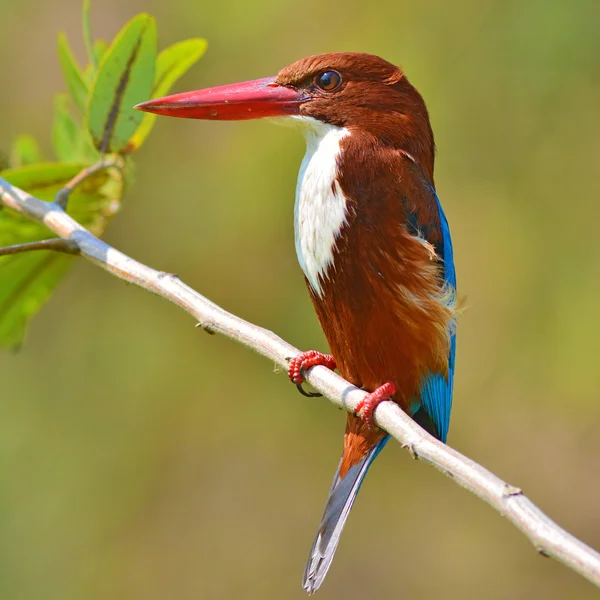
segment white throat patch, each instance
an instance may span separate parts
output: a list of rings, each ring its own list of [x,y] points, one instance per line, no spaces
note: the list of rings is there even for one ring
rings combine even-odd
[[[338,169],[338,158],[340,154],[340,141],[350,133],[347,129],[327,124],[308,117],[287,117],[294,120],[294,124],[302,129],[307,143],[307,150],[300,168],[297,185],[294,216],[296,253],[301,267],[313,291],[320,297],[323,293],[320,278],[327,277],[327,272],[333,263],[335,242],[346,220],[347,201],[337,181]]]

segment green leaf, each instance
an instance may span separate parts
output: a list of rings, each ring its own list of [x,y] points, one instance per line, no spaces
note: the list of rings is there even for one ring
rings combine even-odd
[[[98,67],[99,61],[94,47],[91,29],[90,16],[91,4],[91,0],[84,0],[82,10],[82,18],[83,36],[89,61],[93,67],[94,73]]]
[[[17,347],[22,343],[28,321],[47,301],[71,264],[72,257],[51,252],[37,251],[0,257],[0,346]],[[98,173],[87,180],[71,194],[68,212],[96,235],[102,234],[110,218],[118,208],[123,190],[122,179],[110,169]],[[4,171],[0,175],[14,185],[31,193],[42,200],[51,201],[59,190],[71,179],[88,165],[73,163],[42,163]],[[0,246],[31,242],[53,237],[46,228],[4,207],[0,212]]]
[[[153,85],[156,54],[156,21],[148,15],[142,14],[135,17],[125,25],[106,52],[98,71],[92,88],[88,110],[88,126],[96,147],[103,153],[123,151],[143,119],[143,113],[133,109],[134,105],[148,99]]]
[[[105,40],[99,39],[94,42],[93,50],[94,48],[94,55],[96,59],[97,64],[100,64],[108,47],[108,43]]]
[[[98,64],[101,62],[108,47],[108,43],[104,40],[96,40],[94,43],[94,54],[96,58],[96,63]],[[91,86],[94,80],[97,71],[97,67],[93,66],[95,65],[91,63],[86,66],[84,73],[84,79],[89,86]]]
[[[100,155],[93,145],[89,132],[78,123],[72,116],[69,105],[68,97],[62,93],[55,96],[55,102],[54,119],[52,133],[52,137],[54,152],[56,156],[59,160],[70,162],[88,162],[92,163],[99,160]]]
[[[85,113],[88,96],[88,86],[84,79],[81,69],[74,57],[65,34],[61,33],[58,37],[58,53],[59,61],[70,95],[78,109]]]
[[[15,140],[11,149],[10,164],[14,167],[18,167],[29,164],[39,162],[42,160],[42,155],[36,139],[31,134],[20,134]]]
[[[55,104],[54,119],[52,133],[53,148],[57,158],[63,161],[76,161],[81,159],[80,131],[69,110],[69,103],[68,96],[64,94],[57,94],[55,97]]]
[[[199,38],[194,38],[175,43],[161,51],[156,60],[156,71],[152,93],[153,98],[167,94],[174,83],[189,70],[189,68],[199,60],[205,52],[207,47],[206,40]]]
[[[206,40],[199,38],[195,38],[176,43],[162,51],[156,59],[156,72],[151,97],[155,98],[167,94],[174,83],[190,69],[200,58],[206,50],[207,44]],[[149,134],[156,120],[156,115],[149,113],[145,113],[141,123],[131,140],[127,150],[135,150],[140,147]]]
[[[0,173],[0,177],[8,181],[15,186],[25,190],[40,199],[48,201],[52,201],[56,192],[60,190],[63,185],[79,173],[80,170],[87,167],[89,165],[58,162],[47,162],[19,168],[5,170]],[[0,236],[0,245],[5,245],[5,241]]]
[[[72,257],[55,253],[40,251],[16,255],[9,261],[3,259],[1,263],[2,271],[0,278],[0,346],[17,349],[22,345],[29,319],[35,315],[49,298],[71,264]]]

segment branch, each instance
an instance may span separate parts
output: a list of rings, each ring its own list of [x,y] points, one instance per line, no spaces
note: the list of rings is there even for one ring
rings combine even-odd
[[[44,250],[50,250],[70,254],[79,254],[79,247],[77,243],[73,241],[60,238],[53,238],[34,242],[25,243],[2,247],[0,249],[0,256],[4,256],[33,251]]]
[[[199,321],[200,326],[212,333],[220,333],[250,348],[284,368],[299,351],[270,331],[245,321],[227,312],[192,289],[173,275],[157,271],[136,261],[97,238],[66,214],[58,204],[44,202],[13,186],[0,177],[0,204],[46,226],[61,238],[77,245],[80,254],[98,266],[121,279],[154,293],[181,307]],[[521,490],[508,484],[480,465],[429,435],[392,402],[384,402],[375,411],[375,422],[393,437],[417,459],[428,462],[491,506],[515,525],[533,544],[540,554],[556,559],[600,588],[600,554],[561,528],[528,499]],[[306,380],[337,406],[352,412],[364,397],[365,393],[326,368],[318,366],[308,370]]]
[[[112,167],[118,169],[121,173],[125,165],[122,157],[118,155],[107,155],[91,166],[83,169],[64,186],[56,195],[54,201],[59,207],[66,211],[68,202],[70,195],[74,190],[77,187],[87,179],[101,171]]]

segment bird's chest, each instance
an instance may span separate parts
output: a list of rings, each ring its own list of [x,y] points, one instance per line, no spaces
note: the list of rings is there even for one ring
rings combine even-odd
[[[296,192],[295,215],[295,243],[298,260],[313,292],[319,296],[322,294],[322,284],[334,262],[335,244],[347,217],[347,202],[337,180],[340,151],[340,141],[349,133],[344,129],[332,126],[324,125],[317,131],[307,133],[307,151],[300,169]]]

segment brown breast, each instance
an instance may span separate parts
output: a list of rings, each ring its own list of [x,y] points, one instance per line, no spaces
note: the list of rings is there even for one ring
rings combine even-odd
[[[395,399],[405,410],[417,394],[422,377],[429,372],[446,374],[449,349],[449,334],[453,313],[441,278],[441,267],[432,245],[412,231],[407,220],[406,206],[419,204],[420,184],[413,166],[403,154],[393,150],[384,150],[368,155],[368,166],[361,161],[364,145],[353,135],[343,141],[339,183],[348,203],[347,221],[336,241],[333,264],[322,281],[322,295],[318,296],[311,289],[311,296],[318,316],[342,375],[356,385],[372,390],[387,381],[394,381],[399,389]],[[409,195],[411,202],[402,201]]]

